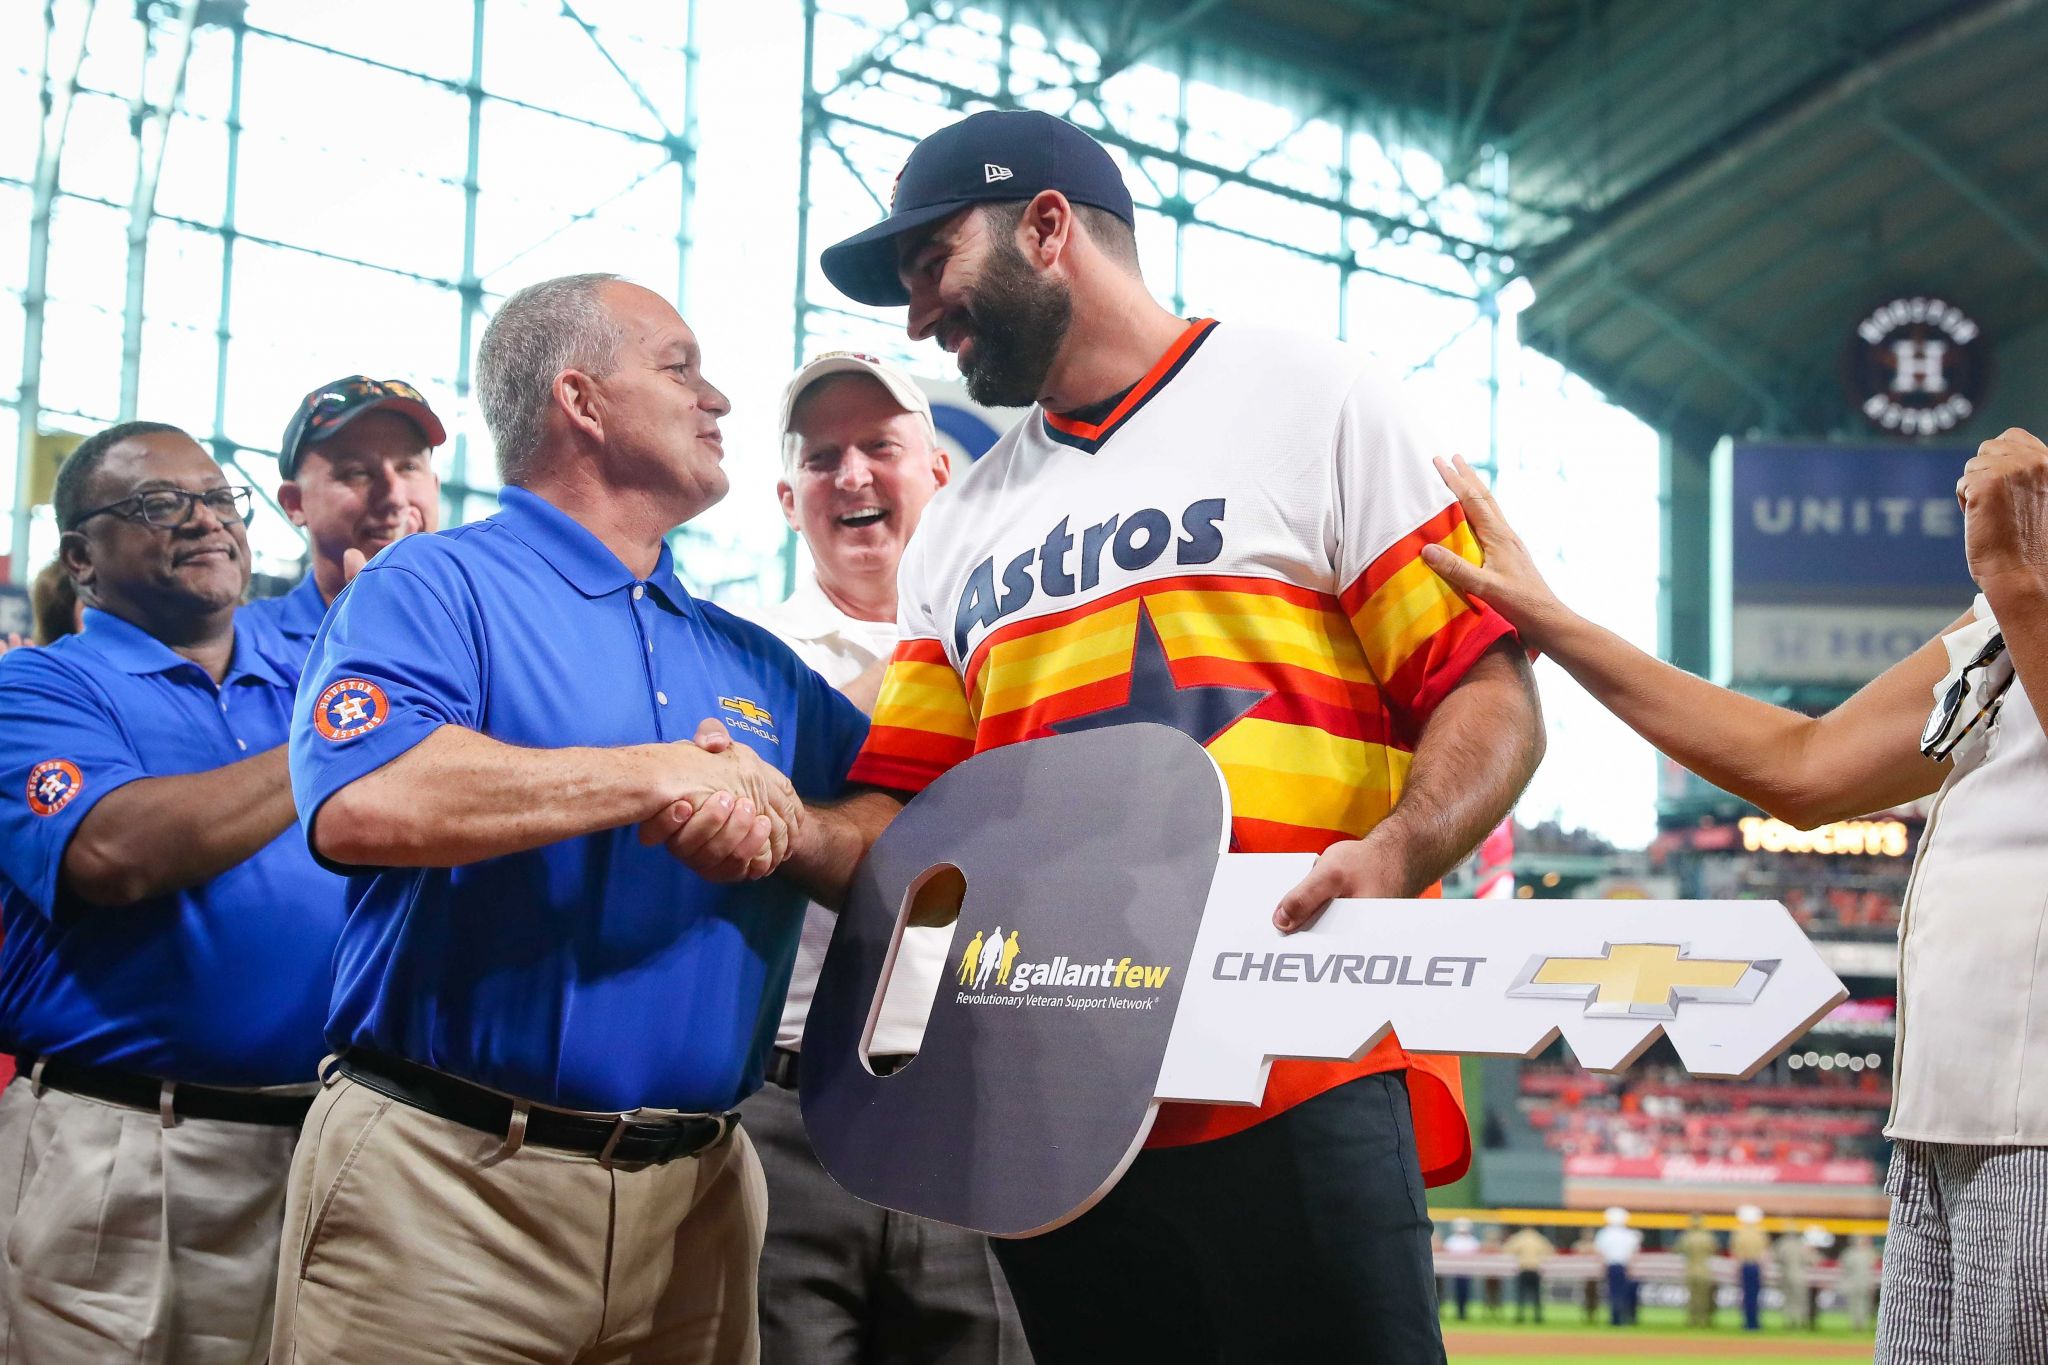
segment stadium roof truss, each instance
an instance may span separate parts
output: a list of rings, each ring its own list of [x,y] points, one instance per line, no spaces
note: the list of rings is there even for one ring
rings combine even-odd
[[[1519,333],[1661,430],[1827,432],[1852,423],[1839,394],[1838,358],[1857,317],[1885,291],[1944,293],[2005,338],[2048,318],[2048,88],[2034,77],[2048,52],[2048,7],[2039,0],[1707,0],[1682,6],[1594,0],[1066,0],[914,0],[856,44],[847,33],[851,0],[807,0],[806,171],[855,176],[879,205],[909,139],[972,107],[1036,106],[1075,117],[1125,154],[1145,208],[1172,221],[1177,251],[1191,225],[1249,237],[1326,264],[1337,280],[1388,268],[1387,247],[1422,240],[1470,268],[1451,288],[1485,312],[1490,298],[1518,274],[1534,287]],[[1259,94],[1296,112],[1298,125],[1277,139],[1251,127],[1215,127],[1217,103],[1192,114],[1185,92],[1208,83]],[[1355,164],[1362,134],[1429,154],[1442,176],[1387,197]],[[809,274],[798,285],[799,336],[832,331],[831,309]],[[1249,191],[1271,211],[1218,212],[1223,187]],[[1142,103],[1164,93],[1179,119],[1143,118]]]
[[[252,246],[446,292],[457,319],[451,355],[434,357],[435,372],[465,410],[471,400],[474,340],[494,275],[563,239],[675,166],[671,262],[678,306],[684,298],[697,154],[697,0],[643,21],[611,5],[602,24],[591,17],[604,0],[509,4],[470,0],[438,34],[437,56],[467,39],[467,68],[434,57],[388,60],[308,35],[321,25],[267,28],[250,20],[246,0],[140,0],[120,7],[97,0],[44,0],[34,79],[42,110],[31,174],[25,179],[0,173],[0,185],[29,191],[28,264],[22,287],[23,349],[18,391],[9,399],[20,433],[10,566],[17,582],[28,573],[30,452],[46,418],[96,425],[137,415],[146,322],[145,289],[154,228],[167,222],[218,240],[219,304],[211,323],[214,389],[210,427],[193,429],[220,460],[250,474],[244,460],[276,452],[234,425],[230,405],[238,251]],[[458,270],[442,271],[353,255],[347,249],[265,235],[240,221],[248,184],[243,169],[245,75],[251,44],[460,98],[467,108],[467,151],[458,175],[443,173],[438,186],[458,189],[462,199]],[[120,212],[126,220],[126,272],[119,304],[123,342],[117,411],[69,411],[45,403],[42,381],[53,221],[68,201]],[[600,184],[585,202],[523,212],[516,248],[499,238],[490,256],[480,256],[480,166],[494,139],[492,114],[508,111],[598,140],[646,149],[623,184]],[[73,112],[83,99],[126,102],[134,172],[126,200],[73,187],[66,149],[76,153]],[[164,212],[157,193],[174,122],[224,125],[224,177],[216,213]],[[486,77],[488,39],[512,26],[555,25],[552,58],[584,76],[577,93],[549,102],[509,92]],[[473,468],[466,421],[451,421],[452,463],[444,493],[463,520],[472,496],[493,502],[497,485],[487,462]],[[186,96],[196,42],[218,42],[224,33],[230,50],[212,114],[195,114]],[[105,48],[135,54],[124,80],[109,81]],[[250,476],[263,498],[270,499],[269,478]],[[435,257],[452,260],[447,243],[436,243]],[[725,557],[706,544],[712,563]]]
[[[1060,0],[913,0],[879,23],[859,0],[805,0],[805,62],[794,357],[856,337],[871,346],[881,313],[852,308],[822,281],[813,261],[820,246],[886,213],[893,179],[916,138],[979,108],[1040,108],[1083,124],[1122,159],[1140,211],[1139,235],[1151,280],[1178,312],[1189,309],[1190,262],[1200,237],[1231,239],[1271,253],[1245,259],[1292,263],[1289,287],[1319,279],[1327,312],[1307,324],[1349,337],[1358,327],[1362,279],[1422,291],[1448,303],[1442,331],[1400,362],[1419,370],[1472,331],[1497,332],[1497,295],[1516,267],[1504,245],[1506,160],[1479,143],[1480,109],[1468,110],[1457,137],[1444,144],[1435,113],[1381,98],[1361,81],[1337,85],[1290,55],[1250,51],[1218,38],[1217,26],[1246,7],[1214,0],[1169,5],[1064,3]],[[1463,174],[1447,179],[1436,164],[1447,145]],[[914,367],[933,363],[904,349],[899,357]]]

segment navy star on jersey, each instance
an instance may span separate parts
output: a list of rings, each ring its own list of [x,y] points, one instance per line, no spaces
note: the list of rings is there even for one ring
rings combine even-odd
[[[1204,746],[1273,694],[1266,691],[1211,684],[1180,686],[1172,676],[1170,663],[1149,613],[1148,603],[1140,600],[1127,699],[1119,705],[1053,722],[1049,728],[1056,733],[1072,733],[1135,723],[1156,723],[1179,730]]]

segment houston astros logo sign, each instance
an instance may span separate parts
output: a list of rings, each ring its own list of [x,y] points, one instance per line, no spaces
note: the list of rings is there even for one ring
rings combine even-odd
[[[1425,1053],[1532,1056],[1561,1036],[1588,1070],[1620,1070],[1663,1035],[1695,1076],[1747,1078],[1847,995],[1782,906],[1769,902],[1339,900],[1311,929],[1285,937],[1271,926],[1272,907],[1314,864],[1312,854],[1226,854],[1229,801],[1221,771],[1197,742],[1165,725],[1126,724],[1033,740],[981,753],[947,772],[902,810],[858,870],[824,965],[804,1036],[801,1104],[815,1153],[838,1184],[867,1201],[1000,1236],[1034,1236],[1078,1216],[1109,1191],[1146,1138],[1160,1102],[1258,1105],[1275,1058],[1355,1059],[1394,1030],[1404,1048]],[[916,1062],[884,1077],[863,1063],[904,931],[952,922],[954,935]]]
[[[83,788],[83,779],[80,769],[70,760],[52,759],[38,763],[30,770],[27,781],[27,802],[36,815],[46,817],[55,815],[66,807]]]
[[[337,742],[354,739],[380,726],[388,716],[388,704],[385,693],[377,684],[362,678],[344,678],[329,685],[316,700],[313,710],[313,719],[316,731],[327,740]]]

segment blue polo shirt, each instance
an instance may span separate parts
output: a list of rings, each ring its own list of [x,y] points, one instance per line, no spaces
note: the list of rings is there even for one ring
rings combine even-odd
[[[452,869],[354,869],[327,1027],[332,1045],[371,1047],[534,1101],[603,1112],[649,1105],[695,1111],[726,1109],[758,1087],[793,961],[806,896],[782,877],[724,887],[705,882],[629,826]],[[308,830],[325,799],[451,724],[526,747],[617,746],[690,740],[704,717],[715,717],[812,800],[837,796],[867,729],[865,717],[770,634],[684,592],[665,548],[651,577],[639,581],[592,533],[542,498],[508,487],[498,515],[453,530],[407,537],[383,551],[336,599],[307,666],[292,733],[291,764],[301,818]]]
[[[295,657],[303,659],[310,650],[328,609],[310,566],[299,584],[281,596],[257,599],[245,604],[238,616],[238,622],[253,620],[278,633],[288,645],[295,648]]]
[[[64,888],[60,868],[71,837],[99,800],[134,780],[211,771],[275,748],[287,738],[300,661],[263,630],[238,629],[228,676],[217,686],[204,670],[124,619],[88,608],[82,633],[0,657],[0,917],[0,1042],[17,1055],[58,1054],[70,1060],[184,1081],[241,1086],[305,1083],[315,1079],[333,951],[342,920],[342,879],[316,866],[298,830],[289,828],[252,858],[198,887],[119,908],[86,905]]]

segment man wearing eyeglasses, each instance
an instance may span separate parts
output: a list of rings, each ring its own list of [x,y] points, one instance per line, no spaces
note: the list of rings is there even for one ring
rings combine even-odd
[[[1893,1202],[1885,1254],[1876,1359],[1880,1362],[2048,1362],[2048,1012],[2048,741],[2041,709],[2048,694],[2048,445],[2014,428],[1982,444],[1957,481],[1968,569],[1980,591],[1970,612],[1824,717],[1807,717],[1713,685],[1652,657],[1568,609],[1547,587],[1528,552],[1469,467],[1440,465],[1485,551],[1483,568],[1427,548],[1429,565],[1461,591],[1483,597],[1622,720],[1683,766],[1800,829],[1934,797],[1901,914],[1898,1043],[1892,1113],[1884,1133],[1895,1142],[1885,1187]]]
[[[88,437],[61,467],[54,495],[64,566],[89,598],[82,633],[0,658],[0,1046],[19,1056],[22,1073],[0,1096],[0,1336],[8,1359],[61,1362],[121,1360],[263,1362],[267,1356],[286,1174],[317,1071],[332,955],[343,915],[341,879],[316,867],[297,830],[283,747],[302,659],[271,632],[235,626],[249,576],[248,489],[228,485],[218,464],[180,429],[136,421]]]
[[[290,520],[306,531],[312,558],[301,584],[283,596],[250,602],[244,616],[274,627],[303,654],[309,651],[329,605],[360,564],[406,534],[439,529],[439,482],[432,463],[434,449],[446,441],[446,429],[417,389],[404,382],[351,375],[314,389],[301,400],[280,444],[278,503]]]

